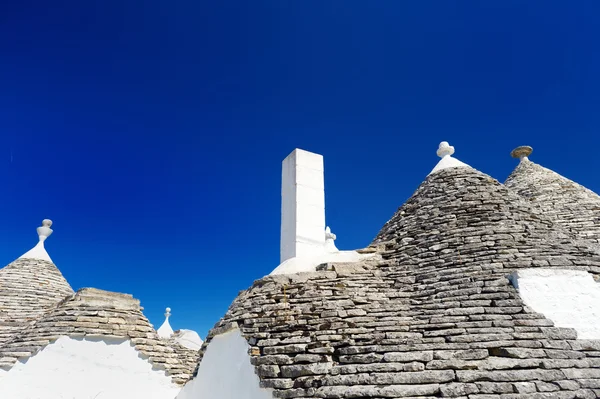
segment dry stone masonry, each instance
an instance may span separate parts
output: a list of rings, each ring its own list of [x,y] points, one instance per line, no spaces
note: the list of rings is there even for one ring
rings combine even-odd
[[[0,346],[20,330],[30,325],[67,296],[74,293],[71,287],[54,264],[45,260],[21,258],[0,269]]]
[[[545,215],[566,229],[578,239],[587,240],[600,244],[600,196],[588,189],[550,170],[532,162],[525,157],[505,182],[506,187],[517,193],[537,208],[537,212]]]
[[[202,349],[203,354],[213,337],[238,328],[250,346],[249,355],[262,387],[272,389],[275,398],[370,398],[439,397],[476,399],[563,398],[600,398],[600,340],[581,340],[574,329],[556,327],[551,320],[527,307],[508,278],[513,272],[523,269],[570,269],[600,276],[600,255],[592,234],[581,232],[588,226],[578,223],[560,223],[556,218],[563,210],[550,214],[523,197],[523,193],[463,164],[449,160],[446,150],[444,163],[439,164],[412,196],[384,226],[370,246],[361,252],[381,255],[354,263],[328,263],[319,266],[316,272],[266,276],[240,293],[224,316],[210,332]],[[513,174],[512,179],[531,172],[527,159]],[[590,205],[589,214],[598,217],[598,209]]]
[[[355,252],[357,256],[311,265],[309,272],[270,274],[240,293],[223,317],[210,332],[199,353],[182,345],[168,323],[169,309],[159,335],[143,314],[139,301],[128,295],[88,288],[74,292],[45,251],[43,242],[52,232],[49,219],[37,230],[41,241],[24,256],[0,270],[0,368],[10,371],[17,362],[26,362],[59,337],[129,340],[144,360],[182,386],[199,372],[202,358],[214,337],[237,329],[248,344],[248,359],[264,392],[276,398],[424,398],[511,399],[530,398],[583,399],[600,397],[600,340],[580,338],[578,330],[558,326],[548,311],[537,309],[518,289],[519,276],[524,287],[528,279],[571,275],[586,281],[588,293],[593,293],[600,276],[600,196],[528,160],[532,148],[520,147],[512,154],[522,160],[504,185],[453,157],[454,148],[444,141],[438,150],[440,161],[408,201],[400,207],[367,248]],[[579,310],[599,306],[579,297],[576,303]],[[333,242],[334,235],[328,230],[322,237]],[[590,335],[599,329],[589,327]]]
[[[34,355],[47,345],[62,336],[78,338],[93,337],[120,338],[129,339],[138,351],[149,359],[152,365],[156,368],[165,370],[177,383],[184,383],[190,375],[190,363],[185,364],[180,360],[187,359],[187,350],[178,346],[176,350],[158,337],[156,332],[141,311],[138,300],[129,295],[116,293],[90,288],[86,288],[67,298],[28,328],[17,335],[0,347],[0,367],[10,369],[17,360],[23,360]]]
[[[138,300],[129,295],[89,288],[82,289],[75,293],[60,271],[51,261],[43,245],[46,238],[52,233],[50,220],[44,220],[43,225],[38,228],[39,242],[34,248],[15,261],[0,270],[0,368],[10,370],[17,361],[25,362],[46,346],[64,336],[75,338],[111,339],[115,338],[129,340],[139,353],[156,369],[163,370],[175,384],[182,385],[190,378],[197,363],[199,355],[197,351],[188,349],[174,340],[160,338],[143,313]]]

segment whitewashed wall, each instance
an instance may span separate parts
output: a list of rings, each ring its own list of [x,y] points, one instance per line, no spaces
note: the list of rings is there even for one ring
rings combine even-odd
[[[271,391],[259,387],[259,379],[255,372],[254,366],[251,365],[248,352],[250,348],[247,342],[241,335],[238,328],[213,338],[209,345],[200,365],[197,376],[186,385],[176,399],[273,399]]]
[[[516,271],[510,279],[518,290],[521,297],[526,304],[536,312],[541,313],[554,322],[557,327],[564,327],[573,328],[577,331],[579,339],[600,339],[600,284],[594,281],[592,275],[584,271],[553,269],[528,269]]]
[[[171,378],[165,375],[164,371],[154,370],[149,362],[141,357],[139,353],[131,344],[129,340],[87,339],[75,339],[67,337],[61,337],[24,362],[18,362],[11,370],[0,372],[0,398],[13,399],[132,399],[136,398],[153,399],[174,399],[181,388],[172,383]]]

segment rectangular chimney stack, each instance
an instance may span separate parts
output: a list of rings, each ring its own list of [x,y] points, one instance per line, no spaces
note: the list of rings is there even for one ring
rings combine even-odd
[[[323,250],[325,241],[325,205],[323,156],[296,148],[282,163],[282,192],[280,258],[281,262],[294,257],[302,257],[320,254]]]

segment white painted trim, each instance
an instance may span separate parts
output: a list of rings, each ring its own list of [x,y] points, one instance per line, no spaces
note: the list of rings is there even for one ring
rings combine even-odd
[[[591,274],[585,271],[576,270],[539,268],[517,270],[510,277],[512,284],[517,288],[522,299],[528,307],[552,320],[557,327],[573,328],[577,331],[579,339],[600,339],[600,285],[596,283]]]

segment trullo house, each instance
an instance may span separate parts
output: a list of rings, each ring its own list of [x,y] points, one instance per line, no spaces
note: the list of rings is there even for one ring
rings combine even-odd
[[[444,141],[436,153],[441,159],[417,189],[375,236],[371,245],[359,251],[338,251],[325,221],[323,158],[297,149],[283,162],[281,249],[281,265],[238,295],[225,315],[209,333],[192,379],[184,387],[177,399],[366,398],[429,398],[436,397],[482,399],[558,398],[600,398],[600,226],[600,197],[589,190],[529,160],[531,147],[519,147],[511,154],[520,161],[505,185],[453,157],[454,148]],[[401,184],[401,177],[390,184]]]
[[[46,252],[43,241],[52,233],[48,219],[38,228],[39,244],[0,271],[0,399],[195,399],[356,398],[567,399],[600,397],[600,228],[600,196],[554,172],[530,161],[531,147],[519,147],[511,153],[520,163],[504,184],[453,157],[454,148],[443,141],[436,153],[441,158],[412,196],[394,214],[365,249],[341,252],[335,245],[336,236],[325,224],[324,168],[322,155],[295,149],[283,162],[280,265],[240,294],[202,343],[195,331],[171,329],[167,307],[164,322],[156,331],[144,316],[139,302],[131,296],[88,288],[74,292]]]
[[[175,397],[192,374],[198,359],[199,336],[190,330],[173,331],[166,319],[158,335],[143,313],[139,301],[129,295],[88,288],[75,292],[52,261],[43,244],[52,232],[50,220],[45,220],[38,229],[39,241],[34,248],[0,270],[0,399],[170,399]]]

